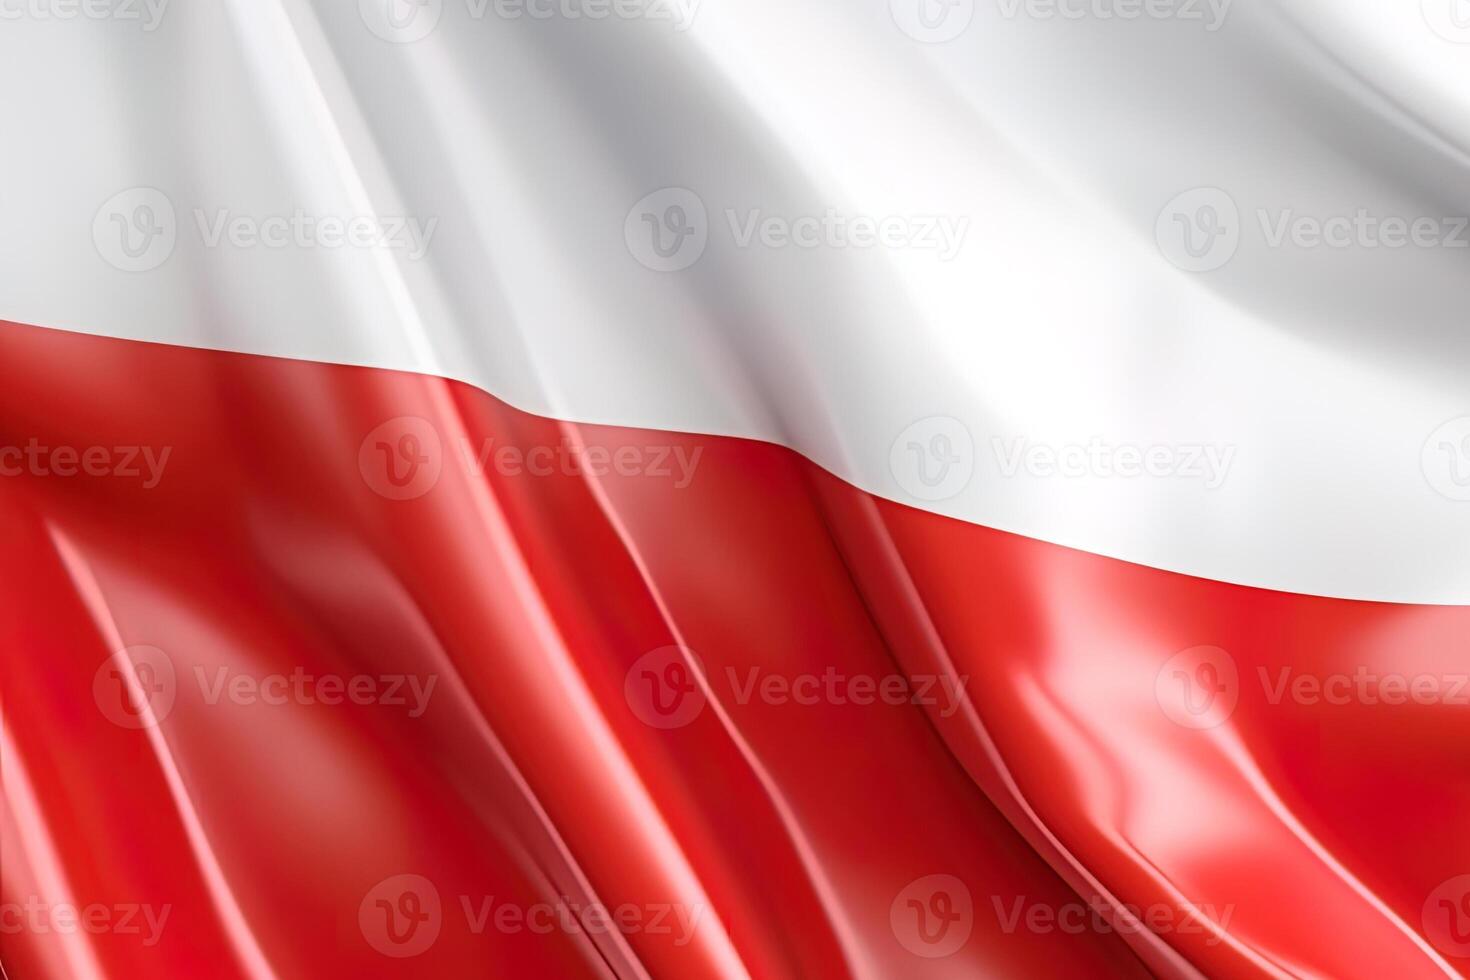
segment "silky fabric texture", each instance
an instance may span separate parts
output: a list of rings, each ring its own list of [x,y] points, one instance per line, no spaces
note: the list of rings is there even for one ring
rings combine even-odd
[[[561,423],[526,414],[462,384],[414,375],[111,340],[8,324],[0,335],[3,441],[68,447],[170,447],[164,475],[25,473],[0,481],[4,584],[4,901],[170,910],[158,933],[36,929],[3,934],[4,965],[14,977],[415,975],[676,976],[1285,976],[1453,975],[1454,881],[1470,863],[1462,828],[1458,708],[1271,701],[1279,670],[1322,673],[1365,660],[1441,671],[1468,623],[1465,609],[1350,602],[1224,585],[1092,556],[893,504],[856,490],[784,448],[747,440]],[[494,451],[574,446],[698,460],[691,474],[516,469]],[[324,677],[411,677],[428,698],[326,699]],[[406,448],[383,424],[408,425],[433,484],[404,500],[381,466]],[[1183,673],[1234,671],[1228,704],[1172,687],[1180,653],[1203,648]],[[221,681],[298,673],[314,677],[305,699],[242,695]],[[628,906],[620,929],[528,910]],[[827,674],[846,696],[810,698],[766,682]],[[381,952],[418,929],[431,940],[404,959]],[[903,678],[894,698],[872,693],[886,678]]]

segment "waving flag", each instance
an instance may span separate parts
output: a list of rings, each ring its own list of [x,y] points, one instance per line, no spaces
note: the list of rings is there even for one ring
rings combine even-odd
[[[0,505],[0,963],[9,979],[175,977],[1429,977],[1470,975],[1470,336],[1462,323],[1470,244],[1470,10],[1457,0],[1383,4],[1360,0],[358,0],[0,0]]]

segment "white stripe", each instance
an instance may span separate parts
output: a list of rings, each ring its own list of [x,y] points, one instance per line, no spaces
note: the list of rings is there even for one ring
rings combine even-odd
[[[636,2],[496,0],[424,0],[435,29],[413,44],[385,41],[365,25],[397,0],[286,5],[291,28],[233,5],[170,4],[155,32],[138,22],[41,19],[47,0],[1,1],[0,78],[0,126],[14,149],[0,158],[0,317],[114,336],[435,373],[472,382],[522,408],[562,418],[755,437],[789,445],[863,488],[937,512],[1112,556],[1210,578],[1322,595],[1438,603],[1470,603],[1470,499],[1470,420],[1470,365],[1463,290],[1470,234],[1441,219],[1470,214],[1470,46],[1460,45],[1451,2],[1151,0],[923,0],[941,37],[972,16],[948,43],[920,43],[919,1],[670,0],[652,7],[693,21],[618,16]],[[424,259],[381,248],[207,246],[199,218],[290,216],[297,208],[312,216],[438,219]],[[99,255],[92,224],[101,204],[135,185],[163,190],[177,214],[173,254],[152,271],[122,272]],[[925,224],[892,225],[905,247],[766,246],[751,218],[824,217],[947,218],[963,236],[930,249]],[[682,271],[651,271],[633,257],[653,258],[634,202],[667,186],[693,190],[707,213],[703,255]],[[1309,221],[1364,215],[1417,220],[1424,244],[1387,248],[1380,232],[1348,226],[1349,247],[1308,246]],[[1208,245],[1206,203],[1240,241],[1228,263],[1203,272],[1226,251],[1227,235],[1195,262],[1181,247],[1186,227]],[[1117,476],[1137,452],[1159,475]],[[1077,472],[1048,476],[1049,453]]]

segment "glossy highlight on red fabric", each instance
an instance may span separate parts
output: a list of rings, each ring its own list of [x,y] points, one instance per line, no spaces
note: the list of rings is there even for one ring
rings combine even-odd
[[[0,457],[0,690],[4,819],[0,826],[0,961],[10,977],[702,977],[1459,976],[1470,962],[1468,711],[1452,699],[1314,698],[1300,677],[1463,674],[1470,610],[1323,599],[1217,583],[1103,558],[926,513],[861,492],[783,447],[732,438],[570,423],[527,414],[465,384],[405,373],[181,348],[0,324],[0,444],[23,452]]]

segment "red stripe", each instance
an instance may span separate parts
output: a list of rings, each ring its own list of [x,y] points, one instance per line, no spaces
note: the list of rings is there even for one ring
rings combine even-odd
[[[0,932],[0,958],[12,977],[71,976],[67,945],[89,947],[107,977],[248,976],[252,941],[278,976],[728,976],[1049,976],[1158,975],[1442,975],[1409,935],[1425,931],[1451,953],[1461,910],[1454,877],[1470,871],[1467,714],[1446,689],[1466,670],[1467,609],[1360,603],[1268,592],[1161,572],[976,527],[869,497],[782,448],[736,439],[562,423],[522,413],[473,388],[422,376],[127,342],[7,325],[0,334],[0,447],[37,448],[0,478],[0,569],[6,735],[3,900],[26,924]],[[1357,667],[1445,678],[1440,704],[1335,704],[1273,693],[1280,676],[1351,674]],[[123,694],[104,667],[120,644],[162,649],[175,671],[173,706],[153,733],[115,725]],[[419,718],[395,704],[246,703],[260,678],[300,673],[312,698],[330,696],[320,678],[373,677],[375,698],[400,674],[436,683]],[[157,944],[129,932],[63,934],[29,896],[51,901],[48,849],[77,905],[170,907]],[[1199,646],[1223,649],[1238,676],[1234,713],[1210,729],[1180,725],[1175,676],[1229,679],[1175,655]],[[412,959],[385,957],[387,910],[415,911],[403,874],[422,876],[438,895],[437,937]],[[441,442],[433,488],[401,501],[380,462],[435,455],[419,424],[380,425],[422,418]],[[171,450],[159,481],[118,472],[131,445]],[[574,928],[560,908],[622,907],[620,929]],[[108,475],[71,475],[61,447],[106,450]],[[654,682],[682,670],[702,686],[683,700]],[[1204,931],[1184,903],[1211,904],[1228,937]],[[493,455],[506,446],[551,468],[538,476]],[[460,464],[461,440],[492,453],[483,470]],[[585,447],[605,449],[609,473],[588,478]],[[1129,930],[1116,907],[1137,908],[1152,929]],[[208,702],[222,675],[246,692]],[[698,457],[686,487],[676,463]]]

